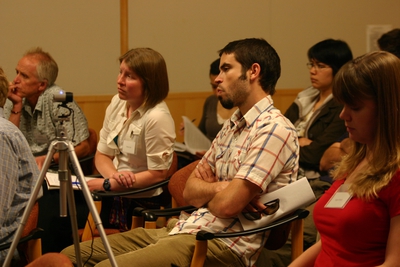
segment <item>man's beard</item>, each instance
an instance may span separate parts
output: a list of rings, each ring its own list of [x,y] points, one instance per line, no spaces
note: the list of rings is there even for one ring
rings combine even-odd
[[[238,101],[240,102],[244,100],[246,97],[247,96],[243,95],[244,90],[241,90],[242,87],[243,89],[243,83],[247,81],[247,78],[245,74],[242,74],[238,79],[234,85],[233,85],[236,89],[234,94],[233,97],[228,97],[224,99],[223,100],[222,96],[218,96],[218,98],[222,106],[226,109],[231,109],[239,104]],[[233,98],[236,98],[236,101],[234,102]]]
[[[226,109],[231,109],[235,106],[232,100],[228,98],[229,99],[224,99],[220,96],[218,96],[218,98],[222,106]]]

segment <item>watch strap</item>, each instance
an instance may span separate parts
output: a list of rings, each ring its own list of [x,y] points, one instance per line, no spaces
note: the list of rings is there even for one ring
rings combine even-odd
[[[103,187],[105,191],[111,191],[111,186],[109,178],[105,178],[103,183]]]

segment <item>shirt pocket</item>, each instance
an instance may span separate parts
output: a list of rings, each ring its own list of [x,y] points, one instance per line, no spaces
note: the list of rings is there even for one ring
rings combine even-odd
[[[123,145],[122,149],[125,153],[129,154],[136,155],[138,150],[140,151],[141,147],[140,141],[141,128],[140,128],[133,124],[131,124],[128,129],[125,136]]]

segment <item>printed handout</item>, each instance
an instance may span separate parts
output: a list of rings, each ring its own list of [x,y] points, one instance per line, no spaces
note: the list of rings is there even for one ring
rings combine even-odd
[[[194,155],[196,154],[196,152],[202,151],[206,151],[210,148],[211,144],[211,142],[198,128],[190,119],[185,116],[182,116],[184,124],[184,143],[185,144],[176,142],[175,145],[175,151],[181,152],[185,152],[186,151]]]

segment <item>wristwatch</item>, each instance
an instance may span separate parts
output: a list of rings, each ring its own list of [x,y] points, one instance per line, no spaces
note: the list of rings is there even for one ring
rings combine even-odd
[[[103,183],[103,187],[105,191],[111,191],[111,186],[109,178],[105,178]]]

